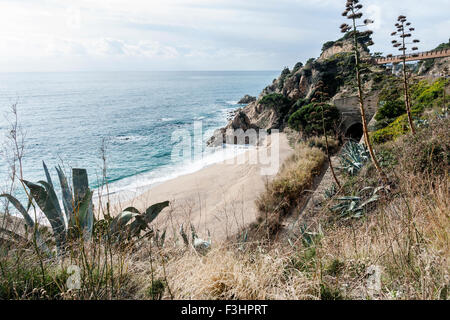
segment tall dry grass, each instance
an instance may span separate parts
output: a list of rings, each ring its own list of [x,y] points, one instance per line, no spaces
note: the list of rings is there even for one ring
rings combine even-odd
[[[306,142],[301,142],[295,146],[294,154],[286,160],[277,176],[270,182],[266,183],[266,191],[257,199],[256,203],[260,213],[259,222],[267,225],[268,229],[271,234],[277,232],[280,226],[281,219],[289,214],[308,198],[308,188],[312,187],[315,177],[319,175],[322,169],[326,159],[325,153],[317,147],[312,147]]]

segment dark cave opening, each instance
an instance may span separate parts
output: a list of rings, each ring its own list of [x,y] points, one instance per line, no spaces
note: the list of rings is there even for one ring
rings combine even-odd
[[[355,123],[348,128],[345,135],[346,137],[354,140],[359,141],[363,135],[363,125],[360,123]]]

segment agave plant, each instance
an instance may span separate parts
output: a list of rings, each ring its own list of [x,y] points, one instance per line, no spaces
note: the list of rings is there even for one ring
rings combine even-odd
[[[350,141],[343,147],[340,157],[340,161],[341,165],[340,169],[343,170],[352,176],[357,174],[359,171],[369,159],[370,155],[368,151],[365,146],[365,145]]]
[[[88,186],[88,181],[86,169],[73,169],[73,194],[61,167],[56,167],[60,183],[62,194],[62,201],[64,210],[61,209],[60,203],[56,194],[53,183],[45,162],[43,162],[43,166],[47,181],[39,181],[35,184],[26,180],[21,180],[29,190],[29,200],[27,209],[14,197],[9,194],[2,194],[0,197],[5,197],[11,202],[22,215],[27,225],[35,230],[35,223],[28,213],[32,204],[33,200],[48,220],[52,229],[57,249],[58,254],[63,254],[68,237],[80,231],[87,240],[92,236],[93,216],[92,193]],[[35,237],[40,248],[48,252],[48,249],[38,232],[35,232]]]
[[[166,201],[149,206],[143,213],[134,207],[129,207],[127,208],[117,216],[113,218],[109,221],[109,233],[116,242],[121,241],[128,241],[139,236],[143,231],[147,231],[143,237],[151,237],[155,236],[156,241],[163,245],[165,238],[165,230],[159,238],[159,232],[155,232],[150,226],[151,222],[155,219],[163,209],[169,205],[169,201]]]
[[[380,197],[378,193],[381,190],[385,187],[379,187],[375,188],[371,187],[366,187],[361,190],[354,196],[349,196],[337,198],[338,204],[329,209],[333,212],[338,213],[338,218],[342,218],[344,217],[347,219],[354,218],[358,218],[362,217],[367,206],[368,205],[378,200]],[[373,191],[367,196],[364,196],[365,192],[371,190]]]
[[[335,183],[333,183],[330,187],[324,190],[324,195],[325,199],[330,199],[334,197],[337,193],[338,192],[337,187]]]
[[[56,167],[60,183],[64,210],[62,210],[49,172],[45,163],[43,163],[47,181],[40,181],[36,184],[25,180],[23,182],[29,190],[30,197],[27,209],[14,197],[7,193],[0,196],[8,199],[22,215],[27,225],[35,230],[35,238],[39,247],[44,251],[49,252],[48,248],[39,233],[33,220],[28,214],[33,199],[48,220],[52,229],[57,249],[59,255],[63,253],[68,239],[83,236],[85,240],[89,240],[92,236],[94,224],[92,197],[93,192],[89,190],[87,171],[83,169],[72,169],[73,192],[69,185],[66,177],[60,167]],[[129,239],[139,235],[143,231],[149,229],[149,225],[170,202],[167,201],[150,206],[144,213],[133,207],[129,207],[116,217],[108,221],[108,230],[115,240]]]

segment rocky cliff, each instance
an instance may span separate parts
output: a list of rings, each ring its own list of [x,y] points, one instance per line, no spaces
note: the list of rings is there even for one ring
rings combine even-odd
[[[347,91],[352,91],[347,88],[354,87],[354,57],[351,51],[352,47],[351,39],[345,37],[337,41],[325,43],[321,56],[316,59],[311,59],[304,65],[299,61],[292,70],[285,68],[277,79],[263,90],[257,99],[246,106],[237,110],[233,119],[231,119],[226,127],[216,131],[213,137],[208,141],[208,145],[216,145],[226,141],[225,134],[227,129],[241,129],[245,131],[249,129],[278,129],[282,130],[286,127],[289,116],[303,105],[310,102],[319,82],[324,82],[326,92],[330,98]],[[368,50],[362,42],[361,53],[362,57],[370,57]]]
[[[354,71],[355,61],[352,51],[352,39],[347,35],[336,41],[329,41],[323,45],[320,57],[308,60],[305,65],[299,62],[294,67],[292,71],[286,68],[281,72],[280,76],[262,91],[257,99],[244,107],[237,110],[226,127],[216,131],[213,137],[208,141],[208,145],[216,145],[226,142],[226,129],[241,129],[245,131],[249,129],[263,129],[268,130],[275,129],[284,130],[291,115],[305,105],[310,103],[320,83],[325,84],[321,91],[326,93],[329,99],[328,103],[335,105],[345,116],[341,129],[345,130],[360,117],[359,112]],[[367,63],[362,74],[364,88],[367,119],[368,123],[376,112],[378,105],[377,92],[384,86],[389,85],[389,70],[383,66],[378,66]],[[416,74],[427,77],[436,77],[441,75],[445,67],[450,68],[450,57],[419,62],[416,66]],[[370,37],[360,39],[360,53],[363,60],[369,61],[371,57],[370,53],[365,44],[370,41]],[[443,43],[436,49],[450,47],[450,43]]]

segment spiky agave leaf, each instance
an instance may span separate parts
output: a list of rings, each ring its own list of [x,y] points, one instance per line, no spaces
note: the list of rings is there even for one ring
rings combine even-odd
[[[86,239],[89,240],[92,234],[92,220],[90,217],[90,209],[92,196],[93,192],[92,192],[88,189],[86,193],[84,198],[79,203],[79,207],[77,207],[77,220],[79,228],[83,231],[83,234]]]
[[[24,184],[28,187],[33,198],[36,202],[41,210],[47,218],[52,228],[54,235],[59,254],[63,252],[66,235],[66,230],[64,220],[59,204],[57,205],[51,194],[43,187],[25,180],[22,180]],[[48,183],[43,182],[43,185],[49,187]],[[52,187],[47,190],[51,191]]]
[[[136,213],[137,214],[141,214],[141,213],[137,208],[133,207],[128,207],[124,210],[123,211]]]
[[[43,162],[42,160],[43,166],[47,180],[48,184],[53,188],[54,187],[53,184],[52,180],[47,167],[44,161]]]
[[[189,241],[187,236],[184,230],[183,224],[181,224],[180,229],[180,234],[182,237],[183,241],[186,246],[189,246]]]
[[[147,209],[144,215],[144,218],[147,223],[151,223],[159,214],[165,207],[169,206],[170,201],[165,201],[153,205],[148,208]]]
[[[61,188],[62,196],[62,200],[65,212],[66,220],[69,225],[70,225],[71,221],[70,223],[71,216],[74,211],[73,206],[73,202],[74,200],[72,196],[72,191],[68,183],[67,179],[60,166],[54,168],[56,169],[59,179]]]
[[[30,228],[34,230],[35,239],[37,244],[40,249],[47,253],[50,253],[50,251],[44,241],[43,241],[39,232],[35,227],[35,224],[33,220],[28,213],[28,212],[17,199],[13,196],[9,194],[1,194],[0,197],[4,197],[4,198],[8,199],[9,202],[13,204],[16,209],[21,213],[26,223]]]
[[[85,197],[89,190],[88,177],[86,169],[73,168],[72,171],[73,189],[74,193],[75,207],[78,207]],[[86,218],[85,222],[86,230],[88,234],[92,234],[94,216],[93,218],[93,208],[92,201],[89,201],[89,205],[86,214]]]
[[[123,211],[111,221],[110,226],[110,231],[112,235],[117,236],[125,233],[128,231],[125,227],[131,220],[132,219],[139,215],[139,214],[134,212],[128,211]]]
[[[169,201],[163,201],[165,202],[158,203],[151,206],[143,213],[140,213],[142,214],[136,216],[134,221],[131,223],[130,228],[131,233],[137,235],[143,230],[145,230],[148,226],[159,214],[163,209],[169,205]]]

